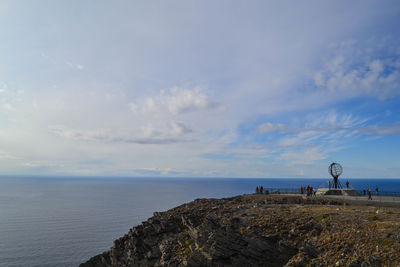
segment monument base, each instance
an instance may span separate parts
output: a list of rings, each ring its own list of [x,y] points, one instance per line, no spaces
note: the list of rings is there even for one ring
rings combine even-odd
[[[320,188],[316,191],[316,195],[336,195],[353,196],[357,196],[359,195],[357,191],[353,189],[334,189],[324,188]]]

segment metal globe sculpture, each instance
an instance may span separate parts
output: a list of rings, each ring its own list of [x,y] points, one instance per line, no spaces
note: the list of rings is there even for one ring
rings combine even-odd
[[[333,178],[333,187],[336,189],[341,187],[341,186],[338,180],[339,176],[343,173],[343,169],[341,165],[338,163],[331,163],[328,169],[330,174]]]

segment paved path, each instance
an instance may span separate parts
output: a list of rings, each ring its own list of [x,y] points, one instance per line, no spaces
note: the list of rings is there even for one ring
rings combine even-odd
[[[374,195],[372,196],[372,200],[368,200],[368,196],[366,195],[365,197],[364,195],[360,196],[340,196],[328,195],[330,196],[325,195],[324,197],[334,198],[348,200],[354,200],[370,202],[377,202],[398,203],[400,206],[400,197],[394,196],[378,196]]]
[[[338,199],[355,201],[359,201],[363,203],[372,203],[376,204],[383,203],[391,203],[395,205],[395,206],[399,205],[400,208],[400,197],[396,196],[378,196],[374,195],[372,196],[372,200],[368,200],[368,195],[353,196],[335,195],[318,195],[316,196],[308,196],[312,198],[312,197],[321,198],[321,197],[328,198],[333,198]],[[294,195],[299,196],[303,196],[301,197],[307,198],[308,197],[304,194],[305,195],[299,194],[287,194],[294,196]],[[281,194],[284,195],[286,194]]]

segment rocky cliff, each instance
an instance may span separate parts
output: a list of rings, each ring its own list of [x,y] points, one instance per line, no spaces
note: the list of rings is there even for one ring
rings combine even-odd
[[[164,212],[157,212],[149,219],[138,226],[131,229],[127,235],[115,241],[113,247],[108,251],[94,257],[80,267],[103,266],[353,266],[400,266],[400,208],[392,207],[379,208],[360,204],[322,198],[309,198],[282,196],[254,195],[246,195],[223,199],[198,199],[192,202]]]

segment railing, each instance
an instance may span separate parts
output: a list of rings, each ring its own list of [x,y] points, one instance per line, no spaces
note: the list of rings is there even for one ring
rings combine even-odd
[[[301,193],[299,189],[295,188],[264,188],[263,191],[264,194],[299,194]]]
[[[301,194],[300,189],[298,188],[263,188],[263,194]],[[388,191],[379,191],[377,194],[376,191],[371,191],[372,195],[375,196],[389,196],[400,197],[400,192]],[[358,195],[363,196],[364,194],[363,190],[355,190],[360,194]],[[308,194],[307,193],[306,190],[305,188],[304,195]],[[317,187],[312,190],[317,191]],[[368,196],[368,193],[366,192],[365,196]]]
[[[400,197],[400,192],[388,191],[379,191],[378,193],[375,191],[371,191],[372,195],[377,196],[393,196]],[[362,190],[357,190],[357,191],[360,195],[364,195],[364,191]],[[366,192],[365,194],[367,197],[368,193],[368,192]]]

